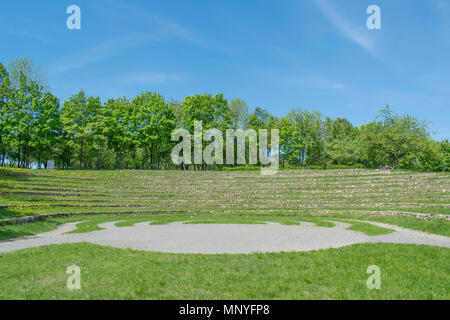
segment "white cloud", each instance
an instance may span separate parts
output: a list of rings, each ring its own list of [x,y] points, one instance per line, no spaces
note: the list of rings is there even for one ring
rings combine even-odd
[[[364,49],[370,54],[375,56],[374,47],[375,47],[372,39],[368,35],[364,28],[366,28],[365,23],[360,26],[353,25],[325,0],[315,0],[321,10],[346,37]]]
[[[64,72],[79,68],[94,62],[96,62],[120,53],[126,49],[138,46],[156,40],[158,36],[148,33],[131,33],[126,35],[108,39],[95,46],[85,50],[79,51],[64,57],[53,62],[50,67],[50,73],[57,73]]]
[[[48,39],[38,34],[25,31],[17,30],[5,30],[1,33],[3,33],[7,35],[23,37],[27,38],[44,43],[48,43]]]
[[[126,12],[126,16],[131,19],[140,19],[144,26],[145,31],[135,32],[120,36],[108,39],[90,48],[73,53],[63,57],[53,62],[49,67],[50,73],[60,73],[83,67],[89,64],[100,61],[121,53],[128,49],[147,44],[155,41],[167,39],[172,37],[177,38],[199,45],[205,45],[207,44],[194,33],[176,22],[153,15],[146,11],[139,8],[130,6],[117,1],[107,1],[111,6],[121,13]]]
[[[126,12],[128,17],[133,17],[133,19],[139,19],[145,24],[149,27],[157,29],[160,34],[168,36],[173,36],[202,46],[207,44],[200,37],[200,36],[187,28],[174,21],[157,16],[141,8],[133,6],[117,1],[113,0],[109,0],[108,3],[110,7],[114,7],[122,13]]]

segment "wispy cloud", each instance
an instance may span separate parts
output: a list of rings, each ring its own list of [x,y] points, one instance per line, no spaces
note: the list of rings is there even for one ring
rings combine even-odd
[[[4,30],[2,33],[13,36],[23,37],[37,41],[44,43],[48,43],[48,39],[38,34],[29,32],[28,31],[18,30]]]
[[[113,0],[108,0],[108,4],[110,8],[115,8],[121,12],[122,15],[125,11],[128,17],[133,17],[133,19],[140,19],[147,27],[156,28],[160,34],[167,36],[171,36],[175,37],[200,45],[207,45],[207,42],[202,39],[197,33],[182,25],[172,20],[160,17],[139,7],[133,6],[119,1]]]
[[[367,27],[365,25],[357,26],[352,24],[325,0],[316,0],[317,5],[321,10],[341,32],[349,39],[361,47],[369,53],[374,56],[376,56],[374,49],[375,47],[372,39],[368,36],[367,31],[363,28]]]
[[[130,33],[108,39],[94,46],[63,57],[53,62],[49,67],[50,73],[60,73],[83,67],[89,64],[103,60],[121,53],[128,49],[147,44],[160,40],[164,40],[170,38],[177,38],[199,45],[207,45],[202,39],[193,32],[173,21],[159,17],[139,8],[135,7],[116,1],[110,0],[108,9],[120,11],[121,14],[126,13],[124,16],[130,19],[140,19],[143,31]],[[102,11],[102,6],[97,8]]]
[[[108,39],[95,46],[66,56],[53,62],[49,69],[51,73],[58,73],[73,70],[118,54],[130,48],[138,46],[155,40],[159,37],[154,34],[137,32],[139,33],[131,33],[126,35]]]
[[[177,74],[172,74],[152,72],[147,72],[145,73],[136,73],[128,74],[123,77],[123,82],[127,83],[140,84],[150,85],[151,84],[157,84],[166,83],[166,82],[179,80],[183,77]]]

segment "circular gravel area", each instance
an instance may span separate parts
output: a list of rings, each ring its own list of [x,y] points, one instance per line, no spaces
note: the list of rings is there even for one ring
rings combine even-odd
[[[299,225],[282,225],[277,223],[267,222],[263,224],[217,224],[213,223],[193,224],[176,222],[165,225],[153,225],[149,222],[138,223],[130,227],[116,227],[114,222],[110,222],[99,225],[103,230],[86,233],[75,233],[71,234],[67,232],[75,229],[78,222],[61,225],[57,230],[29,237],[0,242],[0,253],[14,251],[27,248],[53,244],[88,242],[100,245],[121,248],[129,248],[139,250],[177,253],[227,254],[241,254],[261,252],[273,252],[306,251],[331,248],[337,248],[358,243],[374,243],[378,242],[431,245],[450,248],[450,237],[419,232],[381,223],[365,221],[375,225],[395,230],[395,232],[386,235],[370,236],[363,233],[347,230],[348,224],[332,221],[337,225],[332,228],[318,227],[310,223],[303,222]]]

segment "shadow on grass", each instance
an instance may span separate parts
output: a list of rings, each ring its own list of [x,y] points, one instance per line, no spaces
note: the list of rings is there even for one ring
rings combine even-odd
[[[0,240],[2,240],[30,235],[32,234],[21,226],[18,227],[17,225],[3,222],[0,222]],[[12,211],[7,208],[0,208],[0,219],[3,219],[17,216],[17,212]]]
[[[16,169],[8,169],[0,167],[0,178],[7,180],[14,181],[24,181],[31,180],[27,177],[30,175],[27,171],[24,171]]]
[[[0,219],[2,219],[16,217],[18,216],[18,213],[14,211],[10,210],[7,208],[0,208]]]
[[[45,218],[44,219],[40,219],[31,223],[9,224],[0,224],[0,241],[4,241],[9,239],[21,237],[30,236],[49,231],[53,230],[57,228],[59,224],[66,222],[63,218]],[[68,223],[72,219],[66,219]]]
[[[15,230],[11,228],[12,226],[10,225],[8,226],[0,226],[0,241],[8,240],[9,239],[22,237],[29,236],[35,234],[32,232],[27,232],[23,230]]]

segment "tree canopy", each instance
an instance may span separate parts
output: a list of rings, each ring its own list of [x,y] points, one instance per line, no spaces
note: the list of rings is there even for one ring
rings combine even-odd
[[[280,166],[361,166],[373,169],[386,163],[398,168],[433,171],[450,170],[450,145],[448,141],[435,141],[431,138],[427,122],[408,114],[398,115],[386,105],[374,120],[358,127],[345,118],[330,119],[317,110],[294,108],[283,117],[276,117],[264,108],[256,107],[252,112],[244,100],[235,98],[228,101],[223,94],[198,94],[185,97],[182,101],[166,100],[161,94],[151,91],[144,92],[131,99],[124,97],[102,102],[100,98],[87,95],[82,89],[61,103],[49,90],[44,73],[27,59],[18,59],[5,66],[0,63],[0,144],[1,166],[6,164],[22,167],[46,167],[47,160],[54,159],[58,168],[89,169],[156,169],[181,167],[172,163],[170,154],[175,142],[171,142],[171,133],[179,127],[193,133],[195,121],[202,121],[203,130],[218,129],[225,133],[225,129],[278,129],[280,138]],[[221,169],[224,165],[203,165],[198,168]]]

